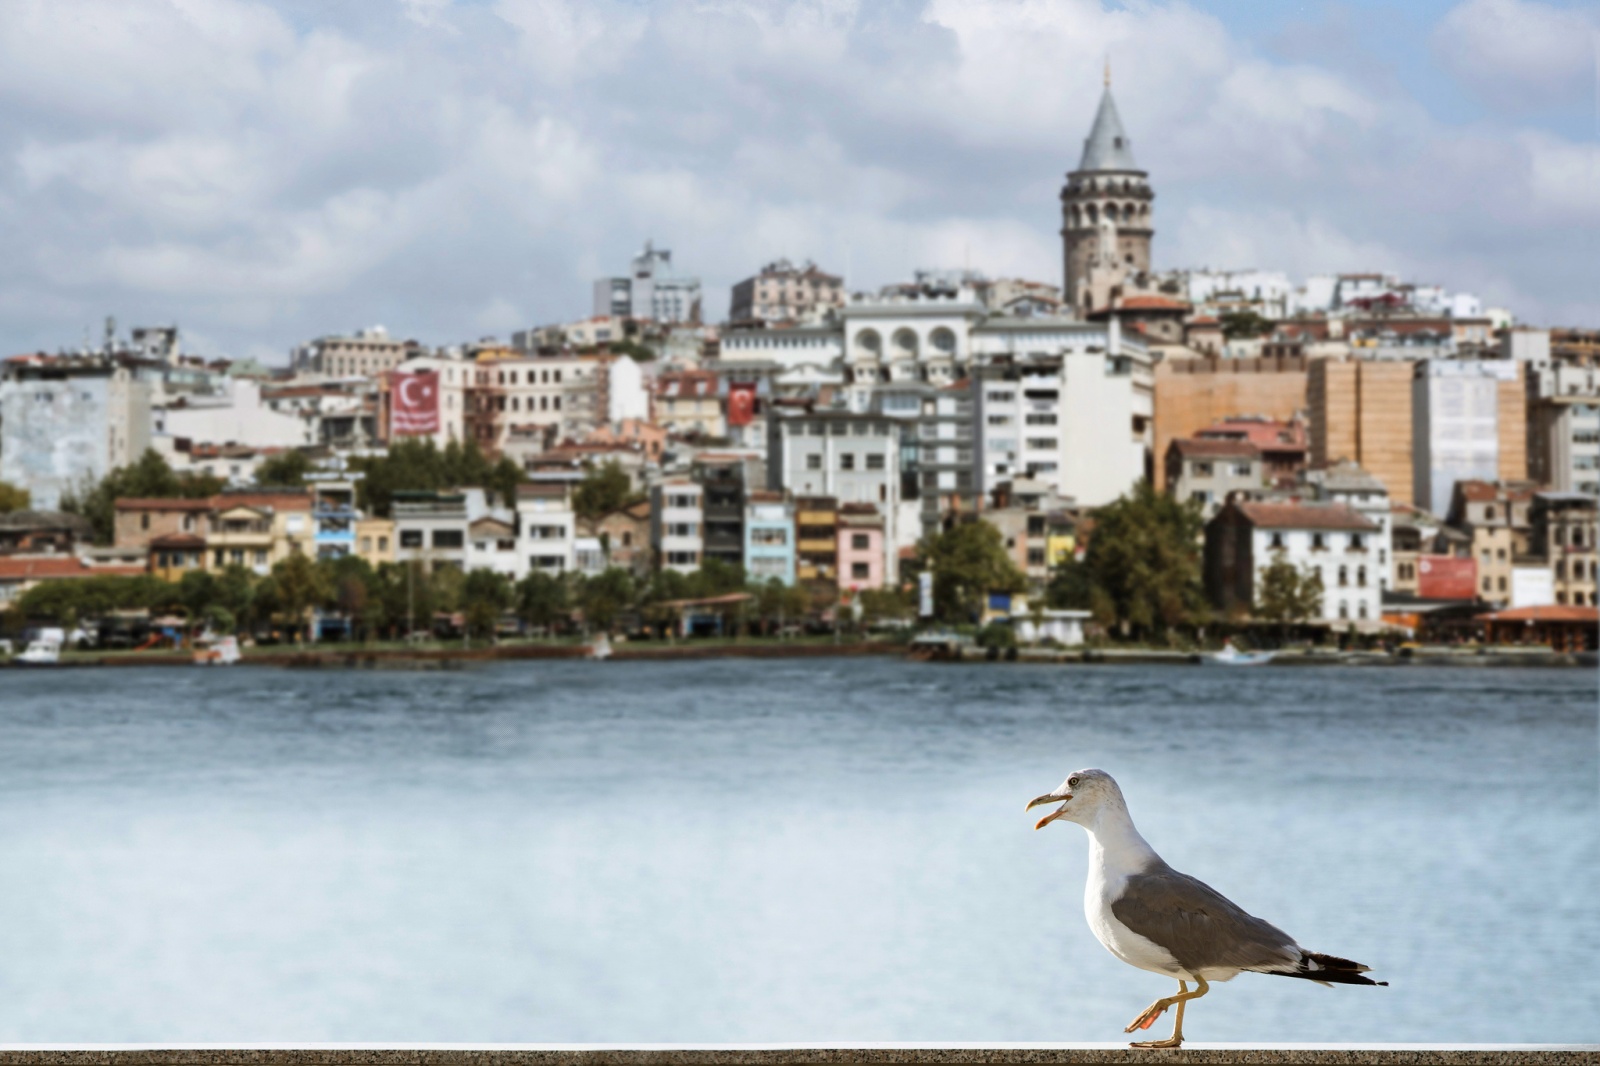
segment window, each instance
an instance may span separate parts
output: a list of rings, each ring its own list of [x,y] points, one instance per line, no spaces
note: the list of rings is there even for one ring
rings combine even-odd
[[[423,547],[423,534],[421,530],[401,530],[399,534],[399,547],[404,548],[416,549]]]
[[[885,456],[880,453],[875,453],[866,455],[866,469],[870,471],[875,470],[880,471],[885,469]]]
[[[1496,508],[1492,505],[1490,505],[1485,508],[1485,517],[1487,521],[1493,521],[1496,517]]]
[[[1214,472],[1212,463],[1205,461],[1194,461],[1191,466],[1191,475],[1199,477],[1212,477]]]
[[[389,546],[387,536],[380,536],[378,539],[378,552],[386,552]]]
[[[1028,438],[1025,445],[1029,448],[1039,450],[1050,450],[1056,448],[1056,442],[1054,438]]]
[[[148,530],[150,527],[150,515],[147,513],[141,515],[141,530]]]
[[[1058,424],[1057,414],[1028,414],[1026,417],[1026,424],[1030,425],[1045,426],[1053,426]]]
[[[1318,532],[1314,532],[1311,536],[1311,544],[1312,550],[1326,550],[1325,534]]]
[[[854,453],[843,453],[839,454],[840,471],[851,471],[855,469],[855,457]]]
[[[788,543],[787,530],[782,528],[752,528],[751,533],[751,544],[761,546],[783,546]]]
[[[1338,609],[1338,615],[1340,619],[1349,619],[1349,613],[1348,604],[1344,602],[1340,602]]]
[[[1029,566],[1043,566],[1046,562],[1046,554],[1044,549],[1040,548],[1029,548],[1027,555],[1027,561]]]
[[[986,397],[987,401],[991,403],[1007,403],[1012,402],[1015,398],[1015,393],[1012,391],[989,391]]]
[[[268,553],[264,550],[256,550],[254,553],[254,564],[257,566],[265,566],[268,561]],[[295,550],[298,551],[299,546],[295,544]]]
[[[1338,586],[1344,587],[1348,586],[1348,568],[1341,565],[1338,570]]]
[[[372,538],[369,536],[365,536],[360,539],[360,553],[365,554],[370,553],[372,549]]]
[[[1485,576],[1482,580],[1482,591],[1486,593],[1490,592],[1492,589],[1490,577]]]
[[[1364,566],[1359,566],[1357,570],[1357,587],[1367,587],[1367,568]]]
[[[988,415],[986,421],[989,426],[1004,426],[1011,424],[1011,417],[1008,415]]]
[[[698,562],[697,553],[693,552],[684,552],[675,551],[667,553],[667,562],[671,565],[686,565],[690,566],[694,565]]]
[[[870,535],[865,533],[853,533],[851,536],[851,543],[852,549],[857,551],[870,549]]]
[[[1497,578],[1498,591],[1502,592],[1502,593],[1507,591],[1507,580],[1504,576]]]
[[[1279,532],[1272,532],[1269,538],[1269,548],[1276,550],[1282,550],[1285,546],[1285,542],[1283,533]]]
[[[1350,549],[1355,551],[1364,550],[1366,546],[1364,536],[1360,534],[1351,534],[1350,539]]]
[[[698,527],[696,523],[668,523],[665,528],[667,536],[688,537],[696,536]]]
[[[822,470],[822,455],[814,453],[806,455],[806,469],[811,470]]]
[[[436,549],[458,549],[464,547],[464,533],[460,530],[439,529],[433,531],[432,546]]]

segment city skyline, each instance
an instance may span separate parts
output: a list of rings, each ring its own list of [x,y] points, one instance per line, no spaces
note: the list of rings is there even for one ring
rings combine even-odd
[[[1233,5],[1215,12],[1184,4],[768,5],[710,13],[682,5],[411,2],[330,14],[309,3],[139,2],[97,7],[87,19],[45,5],[19,9],[0,29],[9,115],[0,146],[14,164],[0,184],[0,213],[22,246],[7,268],[8,351],[75,345],[109,313],[124,323],[179,322],[193,350],[283,362],[292,344],[381,322],[395,334],[440,344],[583,316],[593,279],[617,272],[648,238],[673,249],[679,269],[705,279],[707,319],[723,318],[728,287],[774,257],[810,258],[862,289],[905,278],[917,267],[963,267],[1060,283],[1057,188],[1082,151],[1109,54],[1124,123],[1160,197],[1154,265],[1320,272],[1380,270],[1475,293],[1535,324],[1592,323],[1596,267],[1582,235],[1595,218],[1592,77],[1596,18],[1576,5],[1497,0],[1407,5]]]

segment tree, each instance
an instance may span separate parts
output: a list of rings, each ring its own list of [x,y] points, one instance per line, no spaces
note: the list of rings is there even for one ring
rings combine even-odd
[[[1208,613],[1203,592],[1199,542],[1203,526],[1198,503],[1182,503],[1156,491],[1144,480],[1133,491],[1097,511],[1080,573],[1069,560],[1061,566],[1052,581],[1060,591],[1080,596],[1087,578],[1088,601],[1066,605],[1088,607],[1102,624],[1120,626],[1126,636],[1165,636],[1172,627],[1202,623]]]
[[[271,456],[257,466],[254,477],[257,486],[300,487],[304,485],[306,476],[314,467],[309,455],[302,451],[290,449]]]
[[[619,614],[633,606],[637,595],[636,583],[628,570],[609,566],[602,573],[583,579],[577,592],[586,626],[608,632],[612,629]]]
[[[505,575],[479,567],[465,575],[461,591],[461,599],[465,612],[468,631],[471,636],[481,639],[491,638],[495,634],[501,614],[515,602],[515,592],[511,582]]]
[[[859,594],[863,620],[866,624],[887,620],[907,620],[913,616],[916,608],[913,595],[908,589],[885,588],[864,590]]]
[[[133,464],[113,470],[97,483],[63,494],[61,510],[82,515],[90,522],[95,542],[108,545],[114,537],[115,501],[120,498],[205,498],[220,493],[225,483],[220,479],[207,474],[176,473],[161,455],[152,449],[147,449]]]
[[[31,504],[31,494],[28,489],[19,487],[7,482],[0,481],[0,513],[9,513],[14,511],[27,510]]]
[[[1219,318],[1223,334],[1226,339],[1248,339],[1263,336],[1272,332],[1275,324],[1252,310],[1226,311]]]
[[[560,578],[535,570],[522,579],[516,586],[516,602],[519,615],[529,624],[537,627],[550,628],[566,617],[568,610],[568,595],[566,585]]]
[[[296,552],[274,565],[271,572],[272,592],[276,600],[276,610],[288,626],[296,628],[306,623],[307,616],[313,608],[325,605],[330,598],[332,591],[328,575],[303,553]]]
[[[592,521],[624,507],[638,499],[628,474],[617,460],[609,460],[587,470],[583,479],[574,491],[572,501],[574,511],[581,520]]]
[[[425,491],[467,487],[481,487],[491,490],[502,503],[510,504],[514,499],[517,485],[524,480],[522,468],[507,458],[491,464],[475,441],[459,442],[451,439],[441,451],[430,437],[405,437],[391,443],[386,455],[355,459],[352,464],[363,476],[357,487],[357,504],[370,513],[385,517],[390,516],[393,494],[402,491]]]
[[[1274,622],[1280,627],[1280,633],[1286,632],[1289,625],[1321,614],[1324,589],[1320,571],[1309,567],[1297,568],[1287,560],[1281,549],[1276,552],[1273,560],[1261,573],[1256,603],[1253,613],[1264,620]]]
[[[1026,579],[1006,552],[999,530],[988,522],[976,520],[958,523],[942,533],[925,539],[919,547],[922,569],[932,570],[935,614],[942,620],[953,622],[976,622],[981,615],[987,595],[992,592],[1016,592],[1026,588]]]

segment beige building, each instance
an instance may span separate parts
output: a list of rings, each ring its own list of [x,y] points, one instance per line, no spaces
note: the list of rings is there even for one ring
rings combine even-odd
[[[759,274],[733,285],[729,321],[738,324],[809,321],[829,309],[844,306],[845,298],[842,278],[824,272],[808,261],[796,266],[784,258],[764,266]]]
[[[1536,552],[1547,561],[1552,573],[1556,605],[1593,606],[1600,602],[1596,597],[1597,585],[1597,508],[1600,504],[1594,497],[1584,493],[1548,492],[1535,495],[1530,510],[1530,539]]]
[[[392,518],[359,518],[355,524],[355,554],[375,567],[395,561],[395,533]]]
[[[1307,370],[1304,360],[1286,358],[1237,360],[1201,359],[1162,362],[1154,368],[1154,455],[1165,457],[1173,441],[1193,437],[1222,421],[1241,415],[1260,416],[1277,422],[1289,422],[1306,406]],[[1164,464],[1157,464],[1156,476],[1162,488],[1166,486]]]
[[[317,372],[330,377],[373,377],[394,369],[407,359],[421,354],[422,348],[415,340],[394,340],[381,325],[347,336],[329,336],[316,339],[295,352],[294,363],[297,369]]]
[[[1413,501],[1412,383],[1415,364],[1408,362],[1373,362],[1320,359],[1311,361],[1307,379],[1307,403],[1310,427],[1310,466],[1314,469],[1326,468],[1343,459],[1357,463],[1385,486],[1392,501],[1409,505]]]
[[[492,458],[510,451],[520,454],[541,452],[544,442],[585,435],[604,419],[606,396],[606,364],[608,357],[566,355],[486,359],[467,365],[469,384],[466,394],[465,432]]]
[[[1514,590],[1513,571],[1515,565],[1533,553],[1530,510],[1536,487],[1526,482],[1492,482],[1469,480],[1456,483],[1447,522],[1470,537],[1470,552],[1477,565],[1478,595],[1492,604],[1509,606]]]

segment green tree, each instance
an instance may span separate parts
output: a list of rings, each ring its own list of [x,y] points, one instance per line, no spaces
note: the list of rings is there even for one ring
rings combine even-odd
[[[638,499],[627,472],[617,460],[609,460],[587,470],[583,479],[574,491],[572,499],[574,511],[579,518],[592,521],[621,508]]]
[[[306,624],[310,611],[329,602],[332,590],[328,576],[305,554],[296,552],[273,566],[271,574],[272,592],[276,599],[276,611],[285,624],[295,630]]]
[[[434,491],[453,488],[478,487],[488,489],[505,505],[514,502],[516,486],[525,480],[522,468],[508,458],[492,464],[474,441],[460,442],[452,440],[442,449],[437,448],[431,438],[405,437],[391,443],[386,455],[355,459],[352,464],[363,476],[357,487],[357,505],[372,514],[390,516],[394,493],[404,491]]]
[[[113,470],[97,483],[90,484],[82,490],[63,494],[61,510],[82,515],[90,522],[96,543],[107,544],[114,538],[115,500],[122,498],[205,498],[219,493],[225,485],[221,479],[206,474],[176,473],[161,455],[152,449],[147,449],[133,464]]]
[[[908,589],[886,588],[864,590],[860,594],[863,621],[867,624],[888,620],[907,620],[913,617],[916,607],[913,595]]]
[[[31,494],[28,489],[19,487],[7,482],[0,481],[0,513],[9,513],[14,511],[27,510],[31,504]]]
[[[1082,564],[1089,586],[1087,605],[1102,624],[1119,626],[1125,635],[1136,637],[1166,636],[1173,627],[1202,623],[1208,615],[1203,590],[1199,542],[1203,526],[1198,503],[1182,503],[1154,490],[1146,480],[1125,496],[1098,510]],[[1081,588],[1083,577],[1070,571],[1058,575],[1062,588]]]
[[[1254,614],[1261,619],[1276,623],[1283,634],[1291,624],[1321,615],[1324,590],[1320,571],[1309,567],[1299,568],[1290,563],[1281,549],[1275,553],[1273,560],[1261,573]]]
[[[578,590],[578,598],[586,626],[610,633],[620,613],[633,607],[638,591],[633,576],[624,568],[610,567],[599,574],[583,579]]]
[[[256,467],[254,480],[258,486],[287,487],[303,487],[306,475],[313,470],[313,463],[305,452],[295,449],[289,449],[269,457]]]
[[[531,626],[553,628],[566,618],[569,610],[568,591],[564,580],[535,569],[516,585],[516,605],[520,617]]]
[[[1007,554],[999,530],[987,521],[975,520],[958,523],[942,533],[925,538],[919,549],[921,567],[932,571],[934,608],[937,617],[948,622],[976,622],[981,615],[987,595],[992,592],[1017,592],[1026,588],[1026,578]]]
[[[1252,310],[1226,311],[1218,318],[1225,338],[1230,340],[1237,339],[1249,339],[1263,336],[1272,332],[1275,327],[1273,322]]]
[[[502,574],[483,568],[477,568],[465,575],[461,591],[461,597],[469,634],[474,638],[485,639],[494,637],[501,614],[515,603],[515,591],[510,580]]]
[[[754,587],[756,614],[769,632],[779,630],[785,626],[803,621],[806,617],[810,607],[810,598],[805,589],[796,585],[787,585],[777,578],[771,578],[765,583]]]

